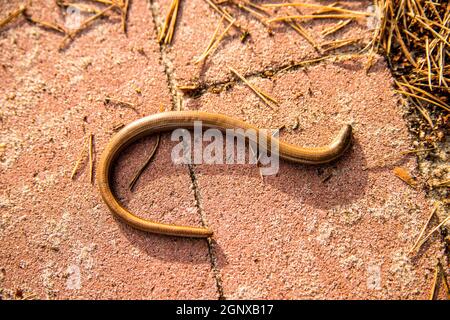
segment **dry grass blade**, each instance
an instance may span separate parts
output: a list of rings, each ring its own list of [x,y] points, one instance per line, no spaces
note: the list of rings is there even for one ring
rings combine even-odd
[[[147,158],[143,164],[136,172],[133,177],[128,186],[129,190],[132,191],[139,178],[142,174],[145,169],[147,168],[156,152],[160,142],[160,133],[159,135],[158,133],[156,142],[150,152]]]
[[[23,4],[19,8],[12,12],[8,14],[8,16],[2,20],[0,20],[0,28],[1,28],[6,25],[25,12],[26,8]]]
[[[273,98],[269,95],[265,93],[255,86],[253,85],[239,73],[233,68],[229,66],[228,68],[237,76],[248,86],[270,107],[273,108],[272,104],[279,105],[278,101]]]

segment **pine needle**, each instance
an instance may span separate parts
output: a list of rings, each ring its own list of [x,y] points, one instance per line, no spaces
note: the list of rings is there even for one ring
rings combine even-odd
[[[93,134],[89,134],[89,180],[93,185],[94,171],[94,160],[93,141]]]
[[[159,36],[158,41],[165,44],[170,44],[173,36],[177,18],[179,5],[179,0],[172,0],[171,4],[164,23],[163,27]]]
[[[404,151],[400,152],[401,155],[405,155],[410,154],[424,152],[431,151],[436,149],[436,147],[432,147],[434,148],[418,149],[416,149]]]
[[[212,37],[211,37],[210,41],[207,46],[203,53],[200,56],[195,62],[196,63],[197,63],[205,59],[207,56],[210,49],[215,42],[218,32],[222,23],[224,19],[224,15],[223,14],[217,25]]]
[[[409,254],[414,251],[414,250],[422,237],[431,220],[439,206],[439,202],[435,202],[432,209],[430,214],[426,222],[422,228],[414,244],[411,248],[408,253]]]
[[[149,154],[146,159],[142,165],[135,173],[131,181],[129,182],[128,187],[131,192],[133,190],[135,185],[145,169],[147,168],[156,152],[160,142],[160,134],[158,134],[157,137],[156,143],[154,144],[152,149],[151,149]]]
[[[352,38],[348,39],[343,39],[326,42],[321,44],[321,46],[324,50],[324,52],[325,52],[336,49],[353,44],[361,40],[363,38]]]
[[[439,260],[438,262],[440,271],[443,284],[446,291],[447,299],[448,301],[450,298],[450,290],[447,278],[446,273],[443,267],[441,262]]]
[[[123,6],[121,8],[122,13],[121,18],[122,30],[125,34],[127,31],[127,25],[126,23],[128,14],[129,6],[129,1],[131,0],[124,0]]]
[[[241,32],[241,39],[243,39],[249,34],[248,31],[236,23],[237,20],[226,11],[218,7],[213,1],[209,0],[204,0],[211,8],[222,16],[224,16],[226,20],[230,23],[234,23],[232,25]]]
[[[322,49],[321,47],[314,39],[306,29],[301,26],[298,22],[294,21],[286,21],[286,23],[304,38],[317,50],[322,53]]]
[[[431,70],[430,53],[429,44],[429,40],[427,36],[425,40],[426,52],[427,61],[428,73],[428,79],[429,87],[431,91],[433,90],[432,86],[432,82],[431,75],[432,74]]]
[[[266,7],[299,7],[312,8],[317,9],[326,10],[327,12],[332,11],[343,13],[351,14],[355,16],[374,16],[374,14],[372,13],[355,11],[341,8],[337,7],[320,5],[315,4],[303,3],[281,3],[277,4],[264,4],[261,6]]]
[[[228,68],[237,76],[259,96],[269,107],[273,108],[272,103],[276,105],[279,105],[278,101],[273,98],[269,95],[250,83],[250,82],[233,68],[229,66]]]
[[[13,11],[7,15],[7,17],[2,20],[0,20],[0,28],[1,28],[6,25],[25,12],[26,8],[23,4],[19,8],[14,11]]]
[[[208,45],[208,46],[201,56],[194,63],[198,63],[202,61],[207,58],[207,57],[218,45],[223,38],[228,32],[229,30],[233,25],[235,21],[232,21],[218,37],[217,36],[218,31],[222,22],[224,18],[224,16],[223,15],[217,26],[212,38],[211,39]]]
[[[449,187],[450,185],[450,179],[446,179],[448,180],[445,180],[435,184],[433,184],[433,187]]]
[[[436,265],[435,269],[435,273],[434,274],[432,287],[430,291],[429,301],[430,300],[434,300],[436,299],[437,289],[436,291],[437,287],[438,279],[440,274],[439,261]]]
[[[448,222],[450,221],[450,216],[447,216],[440,224],[430,231],[424,239],[416,246],[415,251],[419,251],[422,246],[434,233],[435,232],[442,226]]]
[[[49,22],[43,21],[36,19],[24,12],[24,16],[26,19],[26,20],[39,26],[44,28],[48,29],[67,35],[69,32],[62,26],[58,24]]]
[[[93,14],[97,14],[101,12],[102,11],[92,6],[87,5],[85,4],[73,3],[65,1],[57,0],[56,3],[58,6],[65,7],[69,7],[74,8],[80,11],[80,12],[84,12]]]
[[[414,97],[420,100],[423,100],[430,103],[440,107],[444,109],[449,112],[450,112],[450,108],[446,107],[445,105],[441,104],[429,99],[412,93],[401,90],[394,90],[398,93],[413,97]]]
[[[81,25],[76,29],[67,33],[62,42],[61,41],[60,49],[63,49],[69,39],[73,39],[80,33],[84,30],[92,23],[97,19],[103,16],[116,6],[116,4],[113,4],[91,17],[83,21]]]
[[[442,105],[445,108],[447,108],[447,110],[450,110],[450,105],[447,104],[440,99],[436,96],[424,90],[410,84],[403,82],[396,81],[397,85],[401,86],[405,86],[410,89],[422,94],[428,97],[434,101],[434,103]]]
[[[293,20],[298,19],[298,20],[319,19],[354,19],[362,17],[360,15],[352,14],[325,14],[323,15],[295,15],[276,17],[267,20],[267,23],[270,23],[282,21]]]
[[[71,174],[70,178],[73,180],[78,171],[79,167],[81,163],[85,157],[85,152],[88,142],[88,138],[85,138],[84,141],[82,148],[77,161],[76,162]]]

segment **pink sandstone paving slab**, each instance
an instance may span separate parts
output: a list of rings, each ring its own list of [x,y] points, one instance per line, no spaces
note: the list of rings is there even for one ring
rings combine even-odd
[[[216,257],[225,297],[243,299],[273,298],[290,299],[297,298],[358,299],[362,298],[405,299],[426,298],[430,289],[437,248],[433,245],[417,256],[408,257],[407,253],[431,209],[422,192],[413,189],[391,174],[393,166],[400,165],[417,174],[415,161],[413,157],[398,161],[384,160],[409,147],[410,141],[398,101],[391,88],[392,80],[385,64],[379,62],[368,75],[361,60],[338,63],[324,63],[307,69],[279,73],[271,79],[253,78],[251,82],[280,101],[280,107],[273,111],[262,103],[245,85],[239,84],[220,94],[208,93],[199,98],[186,101],[186,109],[222,113],[239,118],[264,128],[290,127],[299,116],[299,129],[281,131],[281,138],[289,142],[303,145],[316,146],[328,144],[342,125],[349,122],[353,125],[355,142],[350,152],[340,160],[328,165],[314,167],[281,162],[279,174],[262,179],[255,165],[197,165],[194,171],[200,190],[200,203],[208,225],[214,230],[214,246],[219,252]]]
[[[247,14],[233,6],[225,6],[241,26],[250,32],[250,37],[243,43],[240,39],[240,33],[235,29],[230,30],[229,35],[223,39],[217,48],[204,63],[195,64],[194,62],[204,51],[212,36],[220,19],[220,15],[214,11],[205,0],[181,1],[177,22],[177,27],[172,42],[167,48],[168,56],[171,62],[170,68],[178,85],[194,84],[207,85],[226,82],[233,79],[226,65],[234,67],[244,75],[257,73],[270,69],[279,69],[292,63],[314,58],[320,56],[314,47],[295,31],[282,23],[272,23],[273,35],[269,34],[266,27],[251,15]],[[316,42],[321,43],[338,39],[363,37],[368,40],[371,34],[367,27],[367,21],[363,19],[355,21],[336,33],[328,36],[323,36],[319,33],[326,28],[334,25],[338,20],[326,19],[310,21],[303,21],[302,25],[312,35]],[[159,28],[163,25],[171,0],[158,0],[153,2],[153,9],[157,14],[157,21]],[[341,7],[366,12],[373,3],[372,1],[340,1]],[[278,8],[278,16],[314,13],[315,9],[303,8],[299,9],[291,8]],[[302,1],[307,3],[329,5],[335,1]],[[255,3],[278,3],[283,1],[258,1]]]
[[[144,115],[158,112],[160,105],[171,106],[171,101],[163,68],[160,63],[160,52],[156,43],[150,10],[144,1],[133,1],[130,9],[127,38],[119,30],[120,24],[117,18],[114,23],[104,20],[97,23],[79,37],[62,53],[57,52],[62,36],[18,20],[0,34],[0,77],[3,83],[0,89],[1,121],[0,143],[6,143],[5,152],[1,155],[0,214],[0,285],[2,298],[13,295],[18,290],[22,290],[25,296],[32,294],[37,298],[103,298],[149,298],[153,299],[206,298],[218,298],[217,287],[212,273],[206,241],[157,236],[136,231],[113,218],[100,198],[97,188],[88,182],[87,167],[83,167],[73,182],[70,178],[71,170],[81,151],[87,133],[93,133],[97,158],[113,132],[112,128],[118,123],[127,123]],[[142,176],[133,195],[125,187],[133,172],[142,162],[154,140],[150,139],[129,148],[119,160],[115,177],[118,195],[136,212],[162,221],[201,225],[187,168],[173,166],[170,161],[170,144],[165,137],[150,171]],[[58,10],[53,9],[53,0],[36,4],[30,12],[37,18],[49,21],[64,21]],[[106,94],[136,104],[138,113],[126,108],[103,105]],[[7,12],[18,6],[18,1],[1,4],[1,12]],[[143,48],[145,55],[137,52],[136,48]],[[134,87],[139,87],[143,93],[137,94]]]
[[[96,190],[88,183],[85,170],[73,184],[68,177],[81,147],[85,131],[95,133],[96,147],[99,153],[112,133],[112,127],[158,110],[160,103],[171,104],[155,40],[151,18],[142,2],[132,3],[128,41],[118,32],[119,24],[98,23],[74,42],[62,56],[56,52],[61,37],[22,23],[0,34],[2,73],[2,138],[6,137],[7,149],[2,159],[1,210],[1,264],[0,287],[10,291],[20,288],[39,297],[116,298],[217,298],[216,285],[210,270],[206,242],[153,236],[134,231],[112,218],[102,203]],[[278,177],[266,178],[263,184],[255,167],[196,167],[203,213],[216,233],[214,249],[225,297],[342,298],[410,298],[425,297],[430,287],[435,247],[429,248],[416,259],[408,260],[403,254],[414,240],[429,210],[422,194],[411,190],[393,177],[388,168],[373,168],[381,156],[409,146],[408,136],[390,89],[390,79],[385,65],[378,65],[373,74],[365,75],[359,63],[315,65],[307,81],[303,71],[294,71],[271,79],[250,79],[282,101],[283,112],[270,113],[246,87],[239,85],[217,96],[208,94],[197,100],[186,101],[187,107],[227,113],[261,126],[272,127],[291,123],[300,115],[300,131],[284,132],[281,136],[292,142],[321,144],[329,141],[341,124],[350,119],[356,127],[356,143],[350,155],[333,165],[314,168],[283,163]],[[145,156],[153,139],[129,148],[119,161],[116,174],[117,192],[133,210],[166,222],[201,224],[185,167],[168,166],[170,147],[166,136],[151,168],[141,178],[133,195],[125,190],[128,179]],[[102,106],[105,93],[139,104],[140,115],[128,110]],[[175,57],[176,79],[191,79],[195,77]],[[219,71],[217,79],[212,72],[204,78],[211,83],[227,79],[228,71]],[[76,281],[77,267],[81,272],[82,290],[68,290]],[[62,19],[58,12],[39,11],[43,18]],[[243,59],[235,66],[243,73],[248,62]],[[375,289],[378,270],[381,274],[381,290]],[[414,161],[410,159],[404,166],[415,169]],[[204,34],[193,30],[193,41]],[[134,86],[142,88],[142,96],[136,94]],[[329,180],[321,182],[329,172],[334,174]],[[142,46],[147,57],[136,52]],[[16,6],[6,3],[5,12]],[[259,70],[256,62],[250,70]],[[212,33],[217,17],[210,27]]]

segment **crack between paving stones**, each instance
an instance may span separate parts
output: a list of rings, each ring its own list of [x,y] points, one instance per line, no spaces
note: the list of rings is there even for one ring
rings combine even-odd
[[[218,292],[219,296],[219,300],[225,300],[224,292],[222,284],[222,281],[219,268],[218,266],[216,253],[214,247],[214,240],[210,238],[206,238],[207,242],[209,255],[212,269],[216,282]],[[205,215],[203,209],[200,191],[194,169],[194,165],[188,165],[188,169],[193,187],[194,195],[195,200],[197,209],[200,215],[203,227],[207,227],[207,220]]]
[[[311,60],[318,59],[321,57],[316,57],[311,59],[307,59],[303,60],[303,61],[285,64],[276,67],[268,66],[264,67],[262,70],[248,73],[242,76],[248,80],[251,80],[259,78],[267,78],[269,79],[280,74],[291,72],[298,70],[304,70],[310,67],[314,67],[323,63],[332,62],[336,59],[338,59],[339,55],[331,56],[322,60],[314,61],[308,61]],[[220,92],[223,89],[231,89],[235,86],[244,82],[239,79],[234,78],[231,79],[209,83],[200,83],[197,89],[193,90],[194,94],[187,93],[186,95],[198,98],[211,91],[212,90],[216,89]]]
[[[164,72],[167,78],[167,84],[171,94],[172,110],[181,110],[182,97],[178,93],[176,87],[176,83],[171,66],[171,61],[166,51],[167,47],[163,44],[159,44],[160,58],[162,64],[164,68]],[[214,241],[210,238],[206,239],[212,272],[215,279],[219,300],[223,300],[225,299],[220,272],[218,266],[217,259],[214,247]],[[193,187],[194,195],[197,211],[200,215],[201,221],[203,226],[206,227],[207,223],[206,218],[202,209],[200,192],[193,165],[188,165],[189,174]],[[148,6],[151,13],[154,26],[155,34],[158,34],[158,14],[154,2],[151,0],[148,1]]]

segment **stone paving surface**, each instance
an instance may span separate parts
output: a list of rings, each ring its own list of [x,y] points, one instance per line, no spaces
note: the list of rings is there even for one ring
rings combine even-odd
[[[204,0],[182,1],[173,45],[159,46],[154,23],[162,24],[170,1],[133,0],[130,7],[127,36],[120,32],[120,21],[100,20],[74,40],[65,51],[57,51],[62,37],[19,19],[0,31],[0,142],[6,146],[0,160],[0,294],[5,298],[13,296],[19,290],[39,298],[147,298],[152,299],[283,298],[350,298],[415,299],[428,297],[438,245],[430,245],[413,258],[406,255],[431,209],[422,191],[413,189],[391,174],[393,166],[400,165],[417,173],[415,158],[408,157],[396,163],[389,159],[411,146],[400,105],[391,88],[392,82],[388,68],[380,57],[368,74],[364,68],[365,58],[346,61],[324,61],[308,67],[278,71],[291,62],[317,57],[318,53],[310,44],[289,28],[277,24],[272,37],[261,24],[246,16],[239,20],[252,34],[243,44],[235,30],[203,65],[194,65],[191,61],[203,51],[215,28],[219,17]],[[191,169],[171,163],[170,154],[173,144],[165,134],[154,160],[140,179],[133,193],[127,190],[127,183],[155,141],[152,136],[126,149],[118,160],[115,173],[116,192],[131,209],[145,217],[165,222],[195,225],[206,224],[216,232],[212,241],[159,236],[134,230],[112,217],[89,179],[85,165],[73,182],[69,177],[82,149],[86,134],[93,133],[97,158],[118,125],[176,106],[180,99],[182,109],[217,112],[234,116],[264,128],[288,127],[281,131],[281,138],[293,143],[315,146],[328,143],[344,123],[352,123],[356,141],[348,154],[333,164],[311,167],[281,162],[279,174],[262,179],[255,165],[197,165]],[[235,67],[253,83],[279,100],[280,106],[271,111],[246,85],[233,80],[227,65]],[[199,97],[183,96],[173,89],[178,85],[198,83],[206,87],[231,80],[229,88],[218,93],[207,90]],[[44,20],[64,22],[64,18],[51,0],[33,4],[32,15]],[[329,39],[369,35],[365,22],[357,22]],[[106,95],[136,104],[136,110],[104,104]],[[343,5],[356,10],[365,10],[371,1],[346,1]],[[334,22],[325,21],[304,24],[314,34]],[[20,0],[1,4],[2,15],[19,6]],[[275,71],[271,79],[260,76],[266,69]],[[298,119],[298,129],[290,129]]]
[[[276,23],[271,25],[272,33],[268,32],[268,28],[250,15],[242,15],[237,23],[244,29],[249,31],[250,35],[244,43],[241,40],[239,31],[233,28],[230,32],[231,36],[225,39],[204,63],[194,63],[205,49],[213,34],[220,16],[212,10],[209,4],[203,0],[193,0],[180,3],[179,27],[171,45],[167,50],[171,63],[171,71],[179,84],[190,84],[209,85],[229,81],[232,77],[226,65],[232,66],[243,74],[255,74],[267,70],[279,69],[295,62],[318,57],[318,52],[291,27]],[[363,36],[369,34],[365,21],[356,21],[337,33],[326,37],[320,36],[319,31],[336,23],[330,20],[308,22],[302,24],[314,37],[316,42],[329,41],[339,38],[346,38],[352,36]],[[170,4],[170,0],[155,1],[153,6],[159,17],[163,20]],[[372,1],[345,1],[341,3],[347,8],[365,11]],[[280,15],[294,15],[310,13],[311,9],[293,9],[289,10],[278,10]],[[236,7],[228,7],[230,13],[236,13]],[[334,1],[322,1],[321,4],[330,4]],[[265,1],[269,3],[276,3],[276,1]]]
[[[241,118],[265,128],[275,128],[294,123],[295,117],[300,116],[299,129],[281,134],[281,138],[295,144],[315,146],[326,145],[345,122],[353,123],[355,143],[350,153],[338,162],[318,168],[291,164],[281,161],[278,176],[261,178],[256,166],[198,166],[195,171],[201,195],[203,212],[215,232],[216,246],[220,252],[218,259],[225,296],[237,298],[400,298],[425,297],[419,288],[427,288],[430,280],[426,278],[427,264],[409,262],[405,254],[409,249],[423,220],[423,213],[430,211],[424,196],[406,185],[392,174],[392,166],[378,167],[380,156],[395,156],[397,150],[408,148],[408,133],[402,122],[401,111],[397,107],[397,99],[390,91],[390,79],[385,64],[378,64],[373,73],[366,74],[360,61],[339,64],[324,64],[275,76],[269,81],[265,79],[252,82],[264,90],[276,92],[281,99],[281,107],[274,111],[260,105],[246,86],[238,85],[222,95],[207,94],[187,104],[187,108],[222,113]],[[400,164],[412,170],[415,166],[415,160],[411,158]],[[367,283],[379,276],[380,287]],[[334,75],[332,84],[324,75]],[[294,99],[299,90],[304,94]]]
[[[135,231],[113,218],[103,203],[96,188],[88,182],[87,168],[82,169],[74,182],[69,177],[82,148],[84,137],[90,132],[94,134],[96,154],[100,153],[113,132],[111,128],[120,123],[127,123],[144,115],[158,112],[160,105],[167,106],[172,104],[155,36],[151,14],[145,1],[135,1],[130,9],[128,38],[118,31],[118,25],[105,22],[99,23],[80,37],[63,53],[57,52],[62,37],[22,22],[1,34],[1,90],[2,119],[0,140],[8,145],[1,163],[1,229],[0,264],[4,271],[0,285],[6,291],[20,289],[26,294],[35,294],[41,298],[132,298],[172,299],[177,298],[217,298],[217,288],[211,270],[207,242],[157,236]],[[163,211],[165,221],[195,224],[200,223],[188,170],[171,164],[168,139],[164,139],[153,166],[140,181],[134,200],[129,200],[129,206],[133,208],[137,199],[142,212],[155,212],[154,218],[162,220],[158,214]],[[129,196],[124,190],[134,169],[141,164],[152,139],[148,143],[135,146],[120,159],[117,167],[121,173],[116,175],[119,195],[127,200]],[[139,114],[129,109],[102,104],[107,94],[138,105]],[[45,20],[58,15],[51,10],[53,1],[49,1],[48,11],[35,10]],[[144,48],[145,56],[135,51],[138,47]],[[141,89],[142,95],[136,94],[133,84]],[[16,7],[11,3],[7,9]]]

